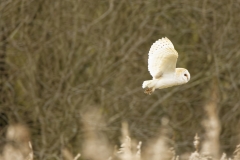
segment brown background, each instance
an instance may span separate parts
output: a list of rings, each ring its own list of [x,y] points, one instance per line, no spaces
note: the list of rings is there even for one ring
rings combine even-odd
[[[174,0],[170,1],[116,0],[37,0],[2,0],[0,4],[0,71],[1,77],[0,90],[1,134],[4,135],[4,126],[18,122],[26,124],[31,129],[33,147],[36,158],[50,158],[59,154],[61,147],[66,146],[76,154],[81,148],[84,131],[82,127],[83,115],[94,107],[104,117],[106,122],[99,129],[105,133],[112,144],[119,144],[121,122],[127,120],[132,138],[145,142],[158,134],[162,117],[167,117],[170,121],[171,132],[169,136],[179,154],[186,152],[193,151],[192,141],[195,134],[203,135],[202,121],[206,116],[204,108],[205,104],[212,99],[211,90],[217,91],[217,111],[221,124],[221,133],[220,137],[221,149],[230,154],[240,141],[239,131],[240,121],[240,32],[240,1],[232,1],[216,0],[212,1]],[[141,87],[143,80],[152,79],[147,69],[148,52],[152,43],[158,39],[166,36],[171,40],[179,54],[177,66],[187,68],[191,75],[191,81],[185,85],[156,91],[150,96],[144,94]],[[0,142],[4,141],[3,135]]]

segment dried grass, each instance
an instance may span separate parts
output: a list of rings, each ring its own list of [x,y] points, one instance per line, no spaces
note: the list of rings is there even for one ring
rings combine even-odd
[[[30,140],[30,134],[27,127],[19,124],[15,125],[12,125],[8,127],[7,134],[6,136],[7,142],[3,149],[3,154],[2,152],[1,160],[33,160],[33,151],[32,146]]]
[[[169,121],[166,117],[162,119],[162,126],[160,129],[160,133],[159,137],[154,140],[150,141],[151,142],[148,146],[144,148],[146,151],[142,153],[142,143],[141,141],[137,143],[130,138],[128,126],[125,122],[122,125],[122,132],[121,143],[120,147],[113,151],[109,142],[106,141],[106,135],[102,134],[101,129],[99,131],[99,127],[104,123],[105,123],[99,113],[95,111],[87,112],[84,119],[84,125],[86,130],[85,137],[83,144],[84,144],[82,154],[83,152],[83,159],[100,160],[168,160],[178,160],[183,158],[175,153],[175,149],[168,145]],[[33,160],[33,151],[30,140],[30,134],[26,126],[18,124],[9,126],[7,132],[7,137],[6,135],[8,141],[4,148],[2,155],[1,154],[0,160]],[[192,153],[188,159],[191,160],[238,160],[240,157],[240,145],[237,146],[231,158],[227,158],[225,153],[222,154],[221,158],[215,153],[218,153],[219,143],[216,143],[216,138],[212,137],[214,140],[209,139],[209,135],[213,135],[210,134],[221,131],[213,127],[209,127],[204,124],[206,131],[206,138],[201,145],[200,137],[196,134],[193,143],[196,151]],[[74,157],[70,150],[64,147],[62,150],[63,159],[68,160],[78,160],[81,156],[80,152]],[[210,122],[212,120],[207,120]],[[212,148],[208,147],[211,146]]]

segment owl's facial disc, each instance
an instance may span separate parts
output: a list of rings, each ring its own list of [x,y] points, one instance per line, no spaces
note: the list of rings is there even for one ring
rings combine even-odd
[[[183,84],[187,83],[190,79],[190,74],[187,69],[183,68],[176,68],[176,72],[175,70],[176,74],[177,83],[180,84],[178,85]]]
[[[183,77],[186,82],[188,82],[190,79],[190,74],[186,69],[183,73]]]

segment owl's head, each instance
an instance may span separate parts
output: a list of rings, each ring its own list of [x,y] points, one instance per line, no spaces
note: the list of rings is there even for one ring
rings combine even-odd
[[[175,71],[176,75],[176,79],[177,78],[179,83],[182,84],[187,83],[190,79],[190,74],[187,69],[183,68],[176,68],[176,73]]]

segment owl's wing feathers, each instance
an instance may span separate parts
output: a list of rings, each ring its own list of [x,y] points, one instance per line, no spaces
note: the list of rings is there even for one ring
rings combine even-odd
[[[178,54],[174,47],[172,43],[169,39],[165,37],[156,41],[151,47],[149,52],[148,65],[148,69],[150,73],[154,79],[160,78],[163,74],[174,73],[175,71]]]

